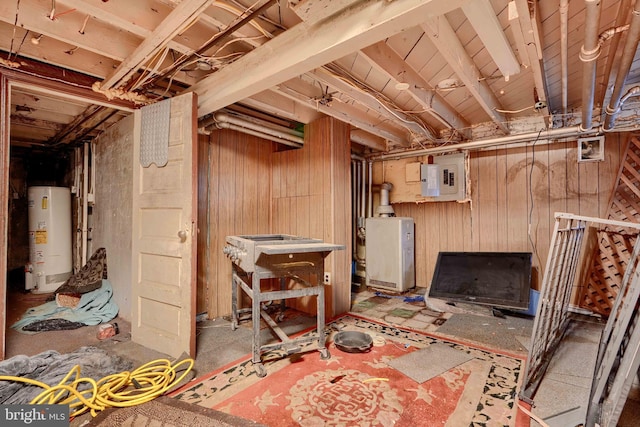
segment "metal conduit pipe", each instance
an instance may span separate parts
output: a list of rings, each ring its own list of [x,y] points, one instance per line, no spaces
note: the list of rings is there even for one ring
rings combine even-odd
[[[601,45],[599,41],[598,31],[600,18],[601,4],[601,0],[585,0],[586,15],[584,43],[581,49],[579,56],[580,60],[584,62],[583,69],[582,111],[582,118],[581,129],[586,130],[591,129],[595,91],[596,65],[596,60],[601,51]]]
[[[361,191],[361,217],[365,219],[366,213],[366,185],[365,187],[366,179],[366,175],[367,171],[366,166],[366,162],[363,160],[361,163],[361,173],[362,175],[360,193]]]
[[[296,147],[303,145],[304,139],[299,136],[292,135],[285,131],[259,125],[225,113],[215,113],[213,116],[217,125],[220,123],[229,123],[278,138],[277,142],[287,143],[285,141],[294,142]],[[284,141],[278,141],[283,139]]]
[[[569,0],[560,0],[559,10],[560,14],[561,50],[561,80],[562,112],[564,116],[566,116],[568,105],[568,16]]]
[[[356,202],[357,198],[356,189],[357,188],[356,183],[357,176],[356,173],[356,166],[357,162],[353,160],[353,154],[352,156],[351,164],[351,168],[352,202],[352,208],[351,212],[352,218],[352,253],[353,259],[357,259],[357,227]]]
[[[604,129],[609,130],[613,128],[617,116],[620,111],[622,95],[622,90],[627,76],[630,70],[640,39],[640,0],[636,0],[634,8],[631,15],[631,20],[629,29],[616,76],[614,87],[609,103],[605,110],[606,117],[605,118]]]
[[[372,217],[373,215],[373,200],[372,193],[373,171],[373,162],[369,161],[368,164],[369,168],[368,169],[368,212],[367,217]]]
[[[446,153],[456,151],[481,149],[499,145],[511,144],[532,141],[536,140],[555,139],[589,135],[594,135],[602,130],[598,128],[587,130],[582,129],[581,126],[573,126],[564,128],[552,129],[540,132],[533,132],[516,135],[512,135],[451,145],[416,150],[406,151],[392,152],[384,154],[378,154],[367,157],[371,161],[380,161],[421,156],[425,155]]]

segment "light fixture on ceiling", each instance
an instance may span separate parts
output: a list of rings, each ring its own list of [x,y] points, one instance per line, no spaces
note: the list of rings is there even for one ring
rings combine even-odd
[[[409,90],[410,84],[406,82],[404,82],[402,77],[405,73],[405,71],[401,71],[399,74],[400,78],[395,85],[395,89],[401,91]]]
[[[520,66],[505,35],[501,25],[497,18],[492,6],[490,0],[473,0],[465,3],[462,7],[463,12],[483,43],[487,51],[506,79],[510,76],[520,73]]]
[[[31,43],[35,45],[39,45],[41,38],[42,40],[43,34],[40,34],[40,35],[32,37],[31,39]]]
[[[204,60],[198,60],[196,63],[197,68],[202,71],[210,71],[212,70],[212,66],[208,61]]]

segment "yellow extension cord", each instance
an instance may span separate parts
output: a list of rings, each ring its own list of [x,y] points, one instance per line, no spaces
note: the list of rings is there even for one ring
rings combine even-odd
[[[39,386],[45,390],[33,399],[30,404],[58,404],[69,405],[71,418],[82,414],[89,410],[94,417],[101,411],[110,407],[130,407],[150,401],[166,392],[185,378],[192,368],[194,363],[194,359],[185,359],[174,364],[166,359],[158,359],[145,364],[131,372],[123,372],[107,376],[97,381],[90,378],[80,378],[80,366],[76,365],[71,370],[59,384],[53,387],[38,381],[22,377],[0,376],[0,381],[14,381]],[[77,388],[82,382],[90,385],[89,389],[80,392]],[[188,365],[185,371],[177,378],[176,370],[184,365]]]

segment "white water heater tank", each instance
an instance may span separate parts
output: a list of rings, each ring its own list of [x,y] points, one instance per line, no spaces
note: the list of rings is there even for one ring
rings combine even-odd
[[[72,275],[72,240],[71,197],[70,188],[45,186],[28,187],[29,260],[29,264],[25,270],[26,289],[36,293],[46,293],[53,292]]]

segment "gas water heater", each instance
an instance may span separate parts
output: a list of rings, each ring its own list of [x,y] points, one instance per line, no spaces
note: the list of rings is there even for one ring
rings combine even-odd
[[[28,187],[29,258],[29,263],[25,269],[25,277],[26,289],[36,293],[46,293],[53,292],[72,275],[72,243],[71,198],[70,188],[45,186]]]

